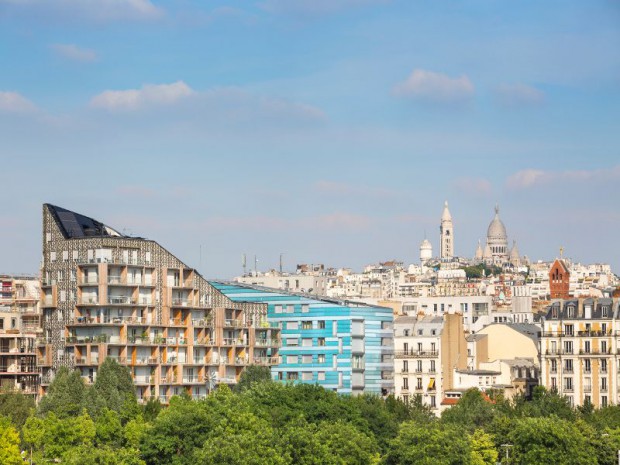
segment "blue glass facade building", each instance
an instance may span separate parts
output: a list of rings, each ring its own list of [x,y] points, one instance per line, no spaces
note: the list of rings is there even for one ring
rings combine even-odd
[[[280,363],[272,368],[273,380],[317,384],[344,394],[372,393],[386,395],[393,392],[393,309],[356,303],[311,298],[303,295],[292,294],[277,290],[237,284],[210,282],[233,301],[268,303],[268,319],[270,323],[278,323],[281,328],[282,346],[280,350]]]

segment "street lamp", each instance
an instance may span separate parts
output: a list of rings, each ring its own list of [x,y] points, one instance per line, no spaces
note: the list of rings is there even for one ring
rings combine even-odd
[[[512,446],[513,448],[513,445],[511,444],[505,443],[507,444],[503,444],[499,447],[505,448],[506,459],[506,463],[509,463],[509,451]]]

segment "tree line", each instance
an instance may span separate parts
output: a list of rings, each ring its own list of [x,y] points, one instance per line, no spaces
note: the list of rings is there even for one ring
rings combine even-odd
[[[128,369],[108,358],[100,368],[93,386],[85,385],[79,373],[60,368],[44,397],[36,407],[32,399],[16,392],[0,392],[0,463],[7,465],[58,463],[76,465],[192,465],[197,464],[228,465],[356,465],[377,464],[394,465],[425,464],[432,465],[557,464],[615,464],[620,446],[620,406],[593,409],[590,405],[575,409],[562,397],[541,387],[536,388],[530,401],[521,395],[507,401],[499,391],[483,396],[477,389],[467,391],[458,403],[438,418],[417,398],[405,403],[391,396],[384,398],[374,395],[344,396],[315,385],[273,383],[267,367],[248,367],[235,387],[220,386],[204,399],[193,400],[187,396],[173,397],[166,408],[155,399],[139,406]]]

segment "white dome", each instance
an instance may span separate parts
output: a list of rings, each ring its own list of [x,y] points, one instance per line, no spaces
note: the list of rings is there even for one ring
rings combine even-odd
[[[433,255],[432,248],[432,244],[426,239],[424,239],[420,246],[420,261],[423,263],[427,262],[427,261],[432,259]]]
[[[506,229],[503,223],[499,217],[499,208],[497,205],[495,208],[495,216],[489,225],[487,232],[487,237],[490,241],[492,239],[507,240],[507,236]]]

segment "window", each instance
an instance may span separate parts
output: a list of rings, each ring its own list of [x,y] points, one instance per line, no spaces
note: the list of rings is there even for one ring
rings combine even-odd
[[[586,353],[590,353],[591,351],[591,342],[589,341],[584,341],[584,352]]]
[[[607,353],[607,341],[601,341],[601,353]]]
[[[50,251],[50,260],[51,262],[55,262],[56,260],[56,252],[52,251],[51,253]]]
[[[298,339],[296,338],[287,338],[286,341],[286,345],[289,346],[298,346]]]
[[[325,379],[325,372],[319,372],[318,371],[317,376],[318,381],[324,381]]]
[[[3,330],[4,328],[4,319],[2,318],[0,318],[0,330]]]
[[[602,373],[606,373],[607,371],[607,360],[605,359],[601,359],[600,364],[600,369]]]
[[[422,373],[422,361],[420,360],[417,361],[417,366],[416,371],[420,373],[421,371]]]
[[[73,282],[77,281],[76,280],[76,270],[72,269],[74,270],[71,270],[70,275],[70,280]]]
[[[401,389],[405,390],[408,390],[409,387],[408,382],[408,378],[404,377],[406,378],[403,378],[403,388]]]
[[[573,352],[573,345],[572,341],[565,341],[564,343],[564,347],[565,353],[570,354],[574,353]]]
[[[314,344],[311,343],[313,342],[312,338],[303,338],[302,341],[302,346],[305,347],[310,347]]]
[[[553,359],[551,361],[550,372],[553,373],[557,373],[557,360]]]
[[[571,377],[568,377],[564,378],[564,389],[568,391],[572,391],[573,389],[573,381]]]
[[[311,364],[313,361],[313,356],[311,355],[302,355],[302,363],[307,364]]]
[[[423,382],[421,377],[418,377],[417,380],[416,389],[420,390],[423,389],[423,385],[422,382]]]
[[[306,330],[311,329],[312,329],[312,321],[302,321],[302,329]]]
[[[409,361],[405,360],[403,362],[403,367],[402,369],[403,373],[407,373],[408,371],[408,362]]]
[[[317,357],[317,362],[320,363],[325,363],[325,354],[318,354]]]
[[[602,316],[603,318],[607,318],[608,317],[608,313],[609,309],[608,306],[602,306]]]
[[[288,372],[286,378],[288,380],[298,380],[298,372]]]
[[[567,307],[567,317],[570,318],[574,318],[575,316],[575,307],[571,305]]]
[[[11,329],[16,329],[17,327],[17,319],[15,318],[11,318]]]
[[[607,407],[608,403],[607,396],[603,395],[602,397],[601,395],[601,406],[603,407]]]
[[[309,313],[309,305],[307,304],[303,304],[301,307],[301,312],[304,313]]]
[[[282,306],[280,305],[275,305],[274,308],[274,313],[282,313]]]
[[[418,329],[417,334],[418,336],[422,336],[423,335],[423,331],[422,329]]]
[[[572,359],[568,359],[566,360],[565,361],[565,371],[569,372],[573,372],[573,361]]]
[[[584,359],[584,372],[586,373],[590,373],[591,371],[591,360],[589,359]]]
[[[409,329],[404,329],[403,332],[403,336],[405,337],[409,337]]]
[[[305,381],[312,381],[313,377],[313,376],[312,372],[302,372],[302,380]]]
[[[62,254],[62,258],[63,262],[68,262],[69,256],[69,252],[67,251],[63,251]]]
[[[565,325],[565,334],[568,336],[572,336],[574,333],[574,327],[572,324],[569,324]]]
[[[431,397],[430,395],[430,407],[432,408],[436,408],[436,396],[432,395]]]
[[[294,305],[292,304],[288,304],[290,305],[287,305],[286,309],[286,313],[294,313]]]
[[[324,320],[320,320],[319,322],[318,320],[318,329],[325,329],[326,327],[326,322]]]
[[[603,377],[602,379],[601,377],[601,391],[606,392],[608,388],[607,382],[607,378]]]
[[[435,364],[435,360],[431,360],[430,363],[430,370],[428,370],[432,373],[434,373],[436,370]]]
[[[317,339],[318,345],[319,346],[324,346],[326,345],[325,338],[319,338]]]
[[[299,328],[299,323],[296,321],[288,321],[290,322],[285,322],[286,324],[286,329],[289,330],[298,330]]]

